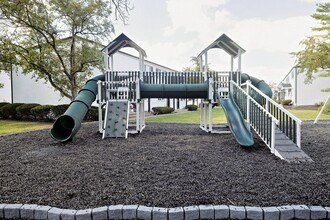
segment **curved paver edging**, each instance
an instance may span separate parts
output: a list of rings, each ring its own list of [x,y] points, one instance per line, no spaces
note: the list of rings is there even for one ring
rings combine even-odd
[[[261,207],[222,205],[205,205],[170,208],[150,207],[135,205],[114,205],[82,210],[62,209],[54,207],[31,204],[0,204],[0,219],[24,219],[47,220],[99,220],[122,219],[134,219],[157,220],[181,220],[204,219],[266,219],[278,220],[297,219],[330,219],[330,207],[298,205],[292,205],[273,207]]]

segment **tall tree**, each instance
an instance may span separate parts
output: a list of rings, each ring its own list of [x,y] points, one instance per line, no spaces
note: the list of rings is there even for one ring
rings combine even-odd
[[[315,78],[315,74],[319,72],[320,69],[325,70],[318,76],[325,77],[330,77],[330,3],[321,3],[317,5],[316,12],[311,17],[318,21],[320,26],[311,29],[317,34],[307,37],[307,38],[299,43],[304,46],[304,50],[294,53],[293,53],[297,58],[297,64],[306,75],[305,82],[310,84]],[[330,87],[324,88],[321,90],[325,92],[330,92]]]
[[[197,57],[193,56],[191,58],[192,66],[183,68],[183,71],[186,72],[202,72],[204,69],[204,65],[202,66],[202,70],[200,66],[200,61]],[[209,66],[211,64],[208,64],[208,71],[212,71],[211,70]]]
[[[18,1],[14,0],[0,0],[0,26],[2,30],[0,33],[0,65],[4,67],[9,64],[17,65],[22,68],[24,74],[31,73],[37,79],[43,79],[50,83],[63,96],[73,100],[76,96],[79,89],[88,76],[92,74],[93,68],[102,68],[102,55],[100,51],[102,40],[106,39],[114,29],[111,21],[113,17],[112,15],[126,23],[130,9],[131,11],[129,0],[22,0]]]

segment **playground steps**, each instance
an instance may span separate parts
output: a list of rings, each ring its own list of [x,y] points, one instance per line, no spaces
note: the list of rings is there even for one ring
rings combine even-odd
[[[275,155],[289,162],[299,163],[300,162],[313,162],[313,161],[304,151],[297,147],[297,145],[291,140],[281,131],[277,128],[276,127],[275,136]]]
[[[106,106],[106,111],[104,125],[104,129],[102,137],[103,139],[108,137],[115,138],[121,137],[122,138],[127,138],[128,132],[128,128],[129,106],[129,102],[125,100],[118,100],[114,101],[107,101]]]

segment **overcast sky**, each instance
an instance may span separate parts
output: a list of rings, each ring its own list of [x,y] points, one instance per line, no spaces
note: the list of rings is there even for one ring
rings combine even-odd
[[[279,83],[295,63],[295,58],[288,53],[300,50],[299,42],[311,33],[311,27],[317,25],[309,15],[314,14],[317,2],[327,2],[323,0],[130,0],[134,8],[130,13],[128,25],[124,26],[120,21],[114,22],[116,33],[111,36],[114,38],[123,32],[144,49],[148,55],[147,59],[180,71],[184,68],[191,65],[190,58],[197,55],[211,43],[224,33],[246,50],[242,57],[242,71],[265,81]],[[230,70],[230,57],[220,50],[214,49],[209,51],[209,62],[213,70]],[[7,84],[6,88],[0,90],[0,101],[9,100],[9,78],[5,75],[0,75],[0,81]]]
[[[134,8],[130,14],[128,25],[124,26],[118,20],[115,24],[116,33],[112,36],[117,37],[120,33],[124,33],[144,49],[148,55],[147,59],[180,71],[191,64],[190,57],[196,56],[207,46],[224,33],[247,51],[242,57],[242,70],[251,75],[263,79],[267,82],[273,81],[279,83],[295,63],[295,58],[288,53],[300,50],[299,42],[311,33],[311,27],[317,25],[310,16],[315,12],[317,1],[311,0],[130,0]],[[213,70],[230,70],[230,57],[219,50],[215,49],[209,52],[209,62]]]

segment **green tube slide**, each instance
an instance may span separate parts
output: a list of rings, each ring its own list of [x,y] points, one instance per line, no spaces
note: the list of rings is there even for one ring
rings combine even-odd
[[[206,99],[208,96],[208,83],[192,84],[146,84],[141,82],[140,85],[140,90],[141,98],[197,98],[201,98]]]
[[[261,91],[266,95],[271,98],[273,94],[271,89],[268,85],[264,80],[261,80],[247,74],[243,73],[241,75],[241,83],[245,83],[248,80],[250,80],[252,85],[253,85]],[[257,97],[253,97],[257,100],[258,102],[258,98]]]
[[[70,103],[70,105],[63,115],[58,118],[53,125],[49,133],[52,138],[57,141],[61,142],[65,142],[71,140],[79,130],[82,121],[91,105],[94,101],[96,97],[98,89],[97,82],[98,80],[104,81],[105,79],[104,75],[99,75],[87,81],[83,88],[79,91],[77,96],[75,100]]]

